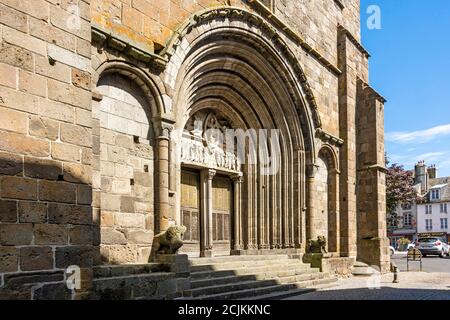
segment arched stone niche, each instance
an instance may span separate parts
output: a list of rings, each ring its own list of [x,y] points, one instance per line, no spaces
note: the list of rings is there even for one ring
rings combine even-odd
[[[99,119],[99,126],[97,139],[99,152],[97,165],[94,169],[95,185],[99,197],[100,225],[100,251],[103,262],[113,264],[136,263],[147,263],[149,259],[154,232],[155,221],[154,217],[155,171],[155,133],[152,121],[153,116],[152,112],[155,108],[155,101],[146,84],[129,70],[111,68],[101,73],[98,81],[96,90],[102,97],[93,105],[93,115]]]

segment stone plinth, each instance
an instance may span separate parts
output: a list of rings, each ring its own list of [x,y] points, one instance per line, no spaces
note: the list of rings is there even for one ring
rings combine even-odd
[[[310,264],[312,268],[320,268],[321,272],[333,274],[343,277],[347,277],[351,275],[352,267],[355,262],[355,258],[341,257],[334,255],[336,254],[328,253],[324,254],[318,253],[308,253],[303,256],[302,262]]]

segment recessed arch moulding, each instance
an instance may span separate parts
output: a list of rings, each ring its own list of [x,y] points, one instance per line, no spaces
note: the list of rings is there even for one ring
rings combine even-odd
[[[180,174],[186,164],[180,154],[183,133],[188,123],[200,112],[209,112],[218,114],[227,121],[233,130],[276,130],[279,134],[279,150],[266,150],[268,156],[277,151],[280,165],[275,175],[261,174],[262,158],[253,165],[245,163],[237,170],[244,178],[240,196],[242,200],[241,212],[237,214],[241,228],[235,248],[249,252],[265,250],[305,250],[308,211],[306,177],[307,168],[316,163],[320,141],[316,136],[316,131],[321,125],[317,107],[307,80],[295,56],[276,31],[260,17],[241,9],[228,8],[203,12],[194,17],[182,27],[165,52],[169,62],[162,76],[166,85],[171,90],[171,115],[175,121],[171,137],[170,188],[173,192],[172,205],[172,217],[176,223],[182,223],[180,214],[181,192]],[[202,171],[207,167],[200,163],[195,169]]]

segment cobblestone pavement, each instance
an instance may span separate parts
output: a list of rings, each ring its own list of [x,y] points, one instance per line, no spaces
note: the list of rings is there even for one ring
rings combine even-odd
[[[450,273],[438,273],[412,272],[408,273],[402,271],[399,275],[400,284],[393,283],[393,274],[387,274],[380,277],[362,278],[357,277],[339,280],[338,285],[334,287],[321,289],[315,292],[286,299],[289,300],[450,300]],[[378,287],[378,282],[380,289],[369,289],[369,287]]]

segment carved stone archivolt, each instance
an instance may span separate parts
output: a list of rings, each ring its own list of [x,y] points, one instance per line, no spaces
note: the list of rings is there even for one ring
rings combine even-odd
[[[282,37],[280,31],[272,26],[262,17],[256,14],[241,8],[231,7],[224,7],[215,9],[203,11],[195,14],[175,32],[173,38],[169,41],[167,46],[160,54],[163,60],[170,61],[171,57],[175,55],[177,48],[181,45],[183,38],[197,27],[207,24],[214,20],[223,21],[227,18],[230,22],[235,21],[243,22],[248,25],[249,30],[256,27],[266,39],[271,42],[273,47],[291,67],[293,72],[296,76],[302,85],[306,99],[314,111],[312,115],[316,128],[321,127],[321,121],[318,112],[318,107],[311,87],[302,69],[296,56]],[[259,48],[262,53],[266,48]],[[293,96],[294,101],[297,99]]]

